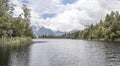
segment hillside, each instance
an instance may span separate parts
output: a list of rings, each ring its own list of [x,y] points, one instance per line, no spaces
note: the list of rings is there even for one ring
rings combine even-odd
[[[98,24],[94,25],[93,24],[89,27],[84,30],[80,31],[67,35],[64,35],[64,38],[66,36],[66,38],[70,38],[77,39],[75,38],[84,39],[97,40],[101,40],[112,41],[119,40],[120,38],[120,15],[118,11],[116,12],[111,12],[111,13],[106,15],[105,20],[100,20],[100,22]]]

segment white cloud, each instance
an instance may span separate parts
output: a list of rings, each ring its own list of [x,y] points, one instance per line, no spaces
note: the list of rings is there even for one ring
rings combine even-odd
[[[17,5],[13,7],[15,8],[14,12],[14,15],[12,15],[16,17],[19,16],[22,12],[23,14],[23,12],[22,8],[21,10],[22,4],[20,1],[16,0],[10,0],[10,3]]]
[[[87,19],[83,18],[85,17],[90,20],[93,20],[85,13],[87,12],[76,10],[78,9],[73,9],[69,11],[65,11],[64,13],[58,15],[54,18],[45,20],[41,20],[41,24],[42,22],[44,26],[52,29],[53,30],[67,31],[68,32],[73,30],[77,30],[80,29],[78,30],[85,28],[82,24],[81,26],[80,19],[81,21],[81,22]],[[78,15],[80,14],[84,16],[82,16]]]
[[[60,0],[52,0],[52,2],[59,4],[60,2]]]
[[[118,0],[79,0],[72,4],[63,5],[59,3],[62,1],[58,0],[28,0],[30,1],[29,6],[31,9],[31,24],[37,26],[44,26],[53,30],[58,30],[67,32],[68,31],[77,30],[75,29],[79,30],[84,28],[84,25],[95,23],[99,22],[99,20],[104,18],[106,13],[109,13],[111,11],[120,11],[119,5],[120,7],[120,1]],[[52,18],[44,19],[40,16],[45,13],[53,13],[51,14],[55,13],[56,15],[56,16]],[[22,3],[17,0],[13,0],[18,2],[17,5],[21,5],[15,9],[18,9],[16,10],[16,14],[20,12],[21,12],[20,8]]]

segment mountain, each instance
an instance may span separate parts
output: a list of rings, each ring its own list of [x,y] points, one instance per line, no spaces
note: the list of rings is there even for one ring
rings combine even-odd
[[[50,29],[44,27],[40,27],[32,26],[33,30],[34,33],[36,37],[43,35],[55,35],[53,31]]]
[[[57,31],[53,31],[50,29],[46,28],[42,26],[43,27],[38,26],[34,26],[33,24],[32,28],[34,33],[36,37],[43,35],[52,35],[59,36],[65,34],[66,32]]]

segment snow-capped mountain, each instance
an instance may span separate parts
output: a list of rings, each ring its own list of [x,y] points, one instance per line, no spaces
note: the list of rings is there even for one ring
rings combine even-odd
[[[52,35],[59,36],[65,34],[66,32],[57,31],[53,31],[50,29],[46,28],[42,26],[43,27],[37,26],[39,27],[35,26],[32,26],[33,31],[36,37],[43,35]]]

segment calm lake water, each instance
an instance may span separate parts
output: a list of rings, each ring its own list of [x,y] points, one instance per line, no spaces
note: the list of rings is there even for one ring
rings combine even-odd
[[[34,39],[34,43],[30,45],[18,46],[11,47],[9,46],[0,46],[0,66],[112,66],[112,65],[116,66],[120,66],[120,42],[108,42],[90,41],[80,40],[62,39]]]

